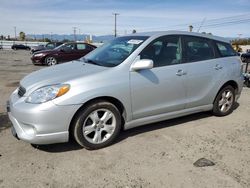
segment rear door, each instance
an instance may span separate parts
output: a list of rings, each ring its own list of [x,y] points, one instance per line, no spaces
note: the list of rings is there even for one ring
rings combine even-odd
[[[216,56],[216,52],[212,40],[200,37],[190,36],[183,36],[184,46],[184,61],[187,65],[187,73],[186,77],[187,93],[188,105],[187,103],[186,108],[191,108],[209,104],[213,104],[212,103],[214,99],[215,91],[217,91],[221,74],[222,65],[217,61]]]

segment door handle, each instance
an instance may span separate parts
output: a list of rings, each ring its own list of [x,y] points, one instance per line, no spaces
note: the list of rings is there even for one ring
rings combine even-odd
[[[219,70],[223,68],[221,65],[217,64],[216,65],[214,68],[217,70]]]
[[[181,69],[177,71],[176,74],[177,76],[181,76],[187,74],[182,70]]]

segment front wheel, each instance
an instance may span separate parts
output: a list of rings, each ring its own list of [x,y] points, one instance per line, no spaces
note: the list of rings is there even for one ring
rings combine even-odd
[[[107,146],[111,144],[116,139],[120,132],[121,128],[121,116],[119,111],[115,105],[106,101],[97,101],[88,105],[82,110],[78,113],[73,123],[72,132],[74,137],[78,144],[82,146],[87,149],[99,149]]]
[[[216,97],[216,98],[213,105],[213,114],[217,116],[225,116],[231,113],[232,113],[235,101],[235,90],[232,86],[228,85],[222,89],[221,90]]]
[[[45,61],[46,65],[51,66],[53,66],[57,64],[57,59],[55,57],[49,56],[45,58]]]

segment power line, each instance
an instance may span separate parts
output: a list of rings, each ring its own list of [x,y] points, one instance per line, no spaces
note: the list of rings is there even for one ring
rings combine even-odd
[[[248,21],[250,18],[250,13],[246,13],[248,14],[243,14],[234,16],[219,18],[207,20],[207,18],[204,22],[206,21],[206,24],[203,23],[202,27],[205,28],[213,28],[221,26],[231,25],[236,24],[248,23]],[[193,23],[179,24],[170,26],[158,27],[148,27],[141,30],[149,30],[164,29],[168,29],[172,28],[180,30],[186,30],[189,25],[193,25],[195,27],[200,27],[201,23],[202,22],[191,22]]]

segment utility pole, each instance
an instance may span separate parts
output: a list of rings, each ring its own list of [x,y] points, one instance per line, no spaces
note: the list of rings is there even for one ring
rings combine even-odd
[[[73,27],[74,39],[75,42],[77,40],[76,35],[76,28],[78,27]]]
[[[50,32],[50,39],[52,43],[52,32]]]
[[[16,36],[16,26],[14,26],[14,28],[15,40],[17,39]]]
[[[117,15],[119,15],[119,13],[113,13],[113,14],[115,17],[115,26],[114,33],[115,33],[114,35],[116,38],[117,34]]]
[[[81,41],[81,29],[79,27],[79,37],[80,39],[79,40]]]

